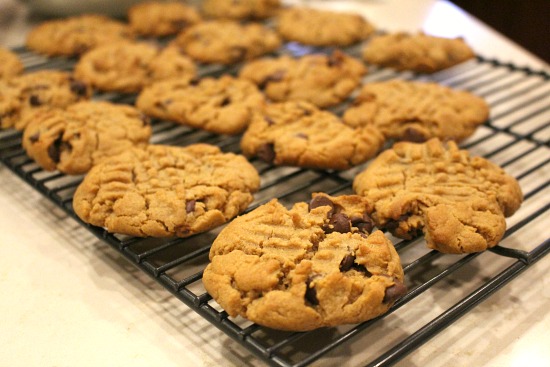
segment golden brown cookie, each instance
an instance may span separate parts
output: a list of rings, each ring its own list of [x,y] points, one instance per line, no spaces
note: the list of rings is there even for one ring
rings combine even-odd
[[[421,144],[402,142],[396,144],[390,149],[382,153],[362,172],[354,179],[353,188],[356,193],[366,197],[370,205],[369,213],[379,228],[385,228],[400,238],[409,239],[424,234],[428,247],[446,253],[469,253],[483,251],[498,244],[506,229],[505,217],[512,215],[522,203],[522,193],[518,182],[496,165],[481,157],[471,157],[467,150],[459,150],[455,142],[450,141],[445,145],[435,138]]]
[[[269,105],[262,111],[258,111],[254,116],[250,125],[244,134],[241,141],[241,149],[246,156],[252,157],[257,156],[264,161],[278,165],[288,165],[313,168],[343,170],[364,162],[375,155],[381,148],[384,142],[383,135],[372,125],[357,128],[353,128],[343,124],[340,118],[331,112],[321,110],[309,103],[297,101]]]
[[[162,49],[148,43],[126,42],[118,43],[100,46],[82,56],[74,68],[76,77],[87,82],[97,89],[103,91],[114,91],[124,93],[137,93],[146,86],[156,81],[179,77],[191,79],[196,76],[197,69],[193,61],[176,47],[169,47]]]
[[[358,14],[323,10],[305,7],[289,7],[280,12],[277,18],[277,32],[286,40],[299,42],[303,44],[317,46],[348,46],[357,43],[366,39],[374,32],[374,28],[368,21]]]
[[[432,73],[458,64],[475,57],[475,54],[468,44],[461,38],[456,38],[452,39],[427,35],[422,33],[414,34],[401,32],[376,36],[371,39],[363,50],[363,59],[368,63],[393,68],[399,70],[410,70],[422,73]]]
[[[346,124],[354,127],[363,126],[371,124],[377,126],[388,139],[422,142],[434,137],[438,137],[442,140],[451,140],[460,141],[472,135],[478,126],[484,123],[489,117],[489,106],[483,99],[465,91],[459,91],[434,83],[398,80],[393,80],[385,82],[369,83],[364,86],[351,107],[346,110],[343,117]]]
[[[89,99],[92,94],[92,90],[89,85],[77,79],[70,73],[61,71],[49,70],[30,72],[10,79],[6,81],[0,81],[0,128],[9,128],[14,127],[19,130],[23,130],[29,122],[28,117],[37,110],[64,107],[77,102]]]
[[[224,228],[214,242],[210,252],[211,263],[204,269],[203,284],[212,297],[232,316],[239,315],[261,325],[276,329],[302,331],[366,321],[385,313],[397,299],[406,293],[400,259],[391,242],[379,231],[368,234],[371,229],[369,219],[364,213],[367,203],[355,195],[333,197],[323,194],[314,194],[311,204],[300,202],[288,210],[275,199],[249,213],[237,218]]]
[[[152,117],[176,122],[180,124],[221,134],[233,135],[241,133],[250,123],[254,111],[262,108],[265,100],[263,95],[254,84],[248,81],[225,75],[217,79],[208,77],[196,82],[191,82],[186,79],[181,80],[175,79],[155,83],[141,91],[135,105],[146,114]]]
[[[56,170],[68,174],[77,174],[86,173],[94,165],[102,161],[107,157],[119,154],[133,147],[142,147],[148,144],[152,133],[148,118],[133,106],[103,102],[87,101],[74,104],[64,109],[53,109],[35,113],[24,132],[22,144],[28,155],[32,158],[44,169],[50,171]]]
[[[263,25],[254,23],[242,24],[230,21],[207,21],[191,26],[177,36],[173,43],[178,46],[187,54],[195,60],[204,63],[232,64],[256,58],[274,51],[280,46],[281,42],[277,34],[273,31]]]
[[[265,58],[249,62],[240,70],[239,77],[250,80],[259,86],[272,101],[278,102],[296,100],[307,101],[323,108],[333,106],[345,100],[360,85],[362,77],[366,74],[367,70],[362,62],[339,51],[334,51],[331,55],[316,54],[293,58],[286,55],[275,58]]]
[[[202,6],[202,11],[207,17],[219,19],[233,19],[237,20],[258,19],[264,19],[275,15],[281,6],[281,0],[204,0]]]
[[[118,156],[110,157],[91,169],[75,192],[73,202],[74,211],[84,222],[103,227],[109,232],[141,237],[187,237],[207,230],[224,223],[244,211],[253,199],[253,194],[259,187],[260,179],[256,170],[244,157],[230,153],[224,153],[214,146],[203,144],[197,144],[184,147],[157,145],[150,145],[144,149],[135,148],[130,149]]]
[[[133,35],[129,27],[123,23],[101,15],[91,14],[86,14],[78,16],[46,21],[32,29],[27,36],[26,43],[27,48],[42,54],[53,56],[78,56],[100,45],[113,43],[133,38]]]
[[[7,79],[17,75],[21,74],[24,68],[22,63],[18,55],[10,50],[2,47],[0,47],[0,80]]]
[[[134,33],[142,36],[165,36],[177,34],[187,27],[201,21],[201,17],[197,10],[193,7],[177,1],[145,1],[132,6],[128,10],[128,20],[131,28]]]

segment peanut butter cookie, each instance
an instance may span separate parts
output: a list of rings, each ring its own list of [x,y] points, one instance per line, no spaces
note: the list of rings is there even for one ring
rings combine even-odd
[[[253,199],[253,194],[259,187],[260,179],[256,170],[244,157],[230,153],[222,153],[218,147],[204,144],[197,144],[184,147],[157,145],[150,145],[143,149],[136,148],[130,149],[118,156],[110,157],[92,168],[77,189],[73,199],[73,206],[76,214],[85,222],[97,226],[105,227],[110,232],[140,237],[187,237],[207,230],[224,223],[244,211]]]
[[[346,124],[354,127],[372,124],[378,127],[388,139],[422,142],[434,137],[438,137],[442,140],[451,140],[460,141],[472,135],[478,126],[484,123],[489,117],[489,106],[483,99],[465,91],[459,91],[433,83],[396,80],[386,82],[370,83],[365,85],[355,100],[353,106],[345,111],[343,118]]]
[[[355,195],[333,197],[320,193],[314,195],[310,203],[300,202],[288,210],[275,199],[249,213],[237,218],[224,228],[214,242],[210,252],[211,263],[204,269],[203,284],[212,297],[232,316],[240,315],[254,322],[274,329],[303,331],[365,321],[385,313],[397,299],[406,293],[400,259],[392,244],[380,230],[369,234],[372,228],[369,217],[365,215],[366,201]]]
[[[132,106],[105,102],[86,101],[74,104],[64,109],[52,109],[35,113],[31,121],[24,132],[22,144],[28,155],[36,161],[40,166],[49,171],[57,170],[67,174],[77,174],[86,173],[94,165],[109,157],[123,152],[133,147],[144,146],[148,144],[152,131],[148,120],[142,113]]]
[[[421,144],[406,142],[396,143],[393,148],[382,153],[361,173],[354,179],[353,188],[356,193],[366,197],[369,204],[369,213],[379,228],[384,228],[400,238],[409,239],[415,238],[423,233],[428,247],[446,253],[465,253],[480,252],[498,244],[506,229],[505,217],[512,215],[520,206],[522,201],[522,193],[518,182],[493,163],[480,157],[471,157],[467,150],[459,150],[455,142],[450,141],[445,145],[435,138]]]
[[[384,142],[383,135],[372,125],[357,128],[353,128],[343,124],[339,117],[330,112],[321,110],[309,103],[296,101],[269,105],[262,111],[257,112],[241,140],[241,149],[246,156],[252,157],[257,156],[264,161],[278,165],[289,165],[325,169],[343,170],[364,162],[375,155],[381,148]]]

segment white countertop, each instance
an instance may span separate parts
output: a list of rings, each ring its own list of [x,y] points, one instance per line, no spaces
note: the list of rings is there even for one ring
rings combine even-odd
[[[13,174],[4,165],[0,166],[0,366],[262,366],[260,362],[245,349],[200,317],[103,242],[99,240]],[[480,305],[400,362],[398,366],[550,366],[550,311],[550,256],[546,256]],[[369,1],[321,1],[319,5],[347,9],[358,9],[375,24],[387,30],[423,30],[431,34],[446,36],[463,36],[480,55],[548,71],[548,65],[448,2],[423,0],[373,0]],[[21,46],[28,26],[27,11],[13,0],[0,0],[0,22],[11,25],[0,33],[0,45]],[[344,358],[335,362],[342,366],[353,365],[353,358]],[[542,230],[550,237],[547,225]]]

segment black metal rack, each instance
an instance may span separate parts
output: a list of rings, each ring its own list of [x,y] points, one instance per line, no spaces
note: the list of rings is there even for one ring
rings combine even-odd
[[[422,345],[550,252],[550,232],[540,233],[526,244],[521,236],[532,224],[549,218],[550,200],[550,149],[548,139],[550,135],[550,87],[549,74],[479,57],[472,61],[430,76],[373,68],[365,78],[365,82],[395,78],[431,80],[454,88],[468,90],[485,98],[491,106],[491,119],[461,146],[472,153],[493,160],[518,179],[524,192],[525,200],[521,209],[508,220],[508,229],[500,245],[487,252],[467,255],[446,255],[426,249],[422,239],[403,241],[390,236],[402,258],[409,292],[395,304],[387,314],[365,323],[303,333],[280,332],[262,327],[242,319],[229,317],[204,290],[201,280],[211,243],[222,227],[185,239],[144,239],[110,234],[102,229],[82,224],[192,309],[271,366],[305,366],[345,356],[360,354],[356,365],[391,366]],[[311,192],[322,191],[332,194],[351,193],[351,183],[355,174],[369,163],[343,172],[321,171],[288,167],[275,167],[256,160],[252,162],[261,174],[262,187],[248,211],[276,197],[285,204],[309,200]],[[21,146],[21,133],[11,130],[0,131],[0,160],[13,172],[77,220],[72,208],[72,196],[82,177],[44,171],[28,158]],[[225,151],[239,152],[239,137],[222,136],[191,129],[163,121],[154,121],[152,143],[183,145],[195,142],[204,142],[220,146]],[[74,63],[65,59],[47,59],[21,48],[16,50],[24,61],[27,71],[41,69],[71,69]],[[413,309],[433,301],[427,291],[446,294],[437,303],[438,312],[414,317],[416,322],[407,329],[399,323]],[[103,94],[96,97],[123,103],[132,103],[133,97]],[[490,276],[475,277],[480,264],[488,264]],[[202,75],[224,72],[222,68],[211,67],[202,69]],[[444,290],[449,285],[457,294]],[[468,280],[464,281],[464,273],[469,273]]]

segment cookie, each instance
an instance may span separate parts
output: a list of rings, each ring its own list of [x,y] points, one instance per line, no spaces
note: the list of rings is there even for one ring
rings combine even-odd
[[[56,170],[68,174],[80,174],[88,172],[92,166],[103,161],[107,157],[119,154],[133,147],[142,147],[148,144],[152,131],[148,119],[138,110],[133,106],[103,102],[85,101],[74,104],[64,109],[54,109],[35,113],[31,121],[24,132],[22,144],[28,155],[38,163],[44,169],[50,171]]]
[[[458,64],[475,57],[475,54],[468,44],[461,38],[456,38],[452,39],[427,35],[422,33],[414,34],[400,32],[373,37],[362,51],[362,57],[368,63],[393,68],[397,70],[410,70],[422,73],[432,73]]]
[[[252,61],[244,65],[240,72],[239,77],[252,81],[262,89],[269,99],[275,102],[298,100],[307,101],[323,108],[333,106],[345,100],[361,84],[361,79],[367,72],[366,67],[358,60],[339,51],[334,51],[331,55],[318,54],[308,55],[296,58],[285,55],[275,58],[268,57]]]
[[[258,324],[276,329],[296,331],[304,331],[366,321],[385,313],[397,299],[406,293],[403,272],[399,257],[390,241],[379,231],[368,234],[370,227],[369,219],[364,213],[366,202],[354,195],[334,197],[323,194],[314,194],[311,204],[300,202],[288,210],[275,199],[249,213],[237,218],[221,231],[211,247],[210,256],[211,261],[204,270],[202,282],[208,292],[230,316],[242,316]]]
[[[74,211],[84,222],[103,227],[109,232],[141,237],[187,237],[210,229],[226,222],[245,210],[253,198],[253,194],[259,187],[260,179],[256,170],[244,157],[230,153],[222,153],[218,147],[204,144],[197,144],[184,147],[157,145],[150,145],[144,149],[135,148],[127,150],[120,155],[108,158],[91,169],[75,192],[73,202]]]
[[[232,64],[253,59],[271,52],[277,49],[281,43],[280,39],[276,33],[263,25],[254,23],[240,24],[236,22],[219,20],[221,21],[210,21],[199,23],[188,28],[179,34],[173,43],[178,46],[188,55],[195,60],[204,63]]]
[[[87,15],[76,16],[53,20],[46,21],[35,27],[28,34],[26,40],[26,47],[36,52],[51,56],[78,56],[93,48],[103,44],[109,44],[133,38],[133,35],[129,27],[125,24],[105,16],[93,14],[85,14]]]
[[[7,79],[17,75],[21,74],[24,68],[22,63],[18,55],[10,50],[2,47],[0,47],[0,80]]]
[[[141,91],[135,105],[146,114],[152,117],[172,121],[184,125],[220,134],[236,135],[242,132],[250,123],[254,111],[262,108],[265,98],[253,83],[245,80],[238,79],[228,75],[224,75],[218,79],[208,77],[191,83],[186,79],[181,80],[175,79],[155,83]]]
[[[249,157],[258,157],[266,162],[278,165],[287,165],[323,169],[343,170],[364,162],[374,156],[381,148],[384,142],[383,135],[373,125],[355,128],[344,125],[339,117],[330,112],[320,110],[308,102],[293,101],[269,105],[262,111],[258,111],[254,116],[250,125],[243,135],[241,142],[242,153]]]
[[[103,91],[111,91],[123,93],[136,93],[155,81],[178,77],[193,79],[196,75],[197,69],[193,61],[185,55],[176,47],[169,47],[162,49],[147,43],[121,42],[119,43],[100,46],[82,56],[76,65],[74,72],[77,77],[89,83],[96,89]]]
[[[131,30],[136,34],[143,36],[152,36],[159,37],[173,35],[177,34],[187,27],[201,21],[201,17],[197,10],[193,7],[176,1],[145,1],[132,6],[128,10],[128,20]]]
[[[265,19],[275,15],[281,6],[281,0],[204,0],[202,6],[202,11],[205,16],[218,19],[253,20]]]
[[[41,71],[31,72],[10,79],[6,81],[0,81],[0,127],[5,128],[10,128],[14,127],[19,130],[23,130],[29,122],[28,117],[37,110],[51,108],[64,107],[77,102],[89,99],[92,94],[92,90],[89,85],[75,78],[72,73],[52,70],[45,70]]]
[[[359,14],[332,11],[303,7],[290,7],[278,13],[276,29],[280,36],[286,40],[291,41],[295,41],[303,44],[317,46],[348,46],[362,41],[368,38],[375,30],[371,24]]]
[[[505,217],[512,215],[520,206],[522,201],[522,193],[518,182],[496,165],[481,157],[473,157],[465,150],[460,150],[452,140],[445,144],[435,138],[421,144],[406,142],[396,143],[393,148],[382,153],[362,172],[354,179],[353,188],[356,193],[366,197],[370,205],[369,213],[379,228],[385,228],[399,238],[412,239],[423,233],[428,247],[446,253],[470,253],[483,251],[498,244],[506,229]]]
[[[483,99],[465,91],[459,91],[434,83],[397,80],[392,80],[385,82],[369,83],[364,86],[351,107],[346,110],[343,116],[345,123],[354,127],[363,126],[371,124],[376,125],[388,139],[421,142],[436,137],[442,140],[451,140],[460,141],[472,135],[477,127],[489,119],[489,106]]]

